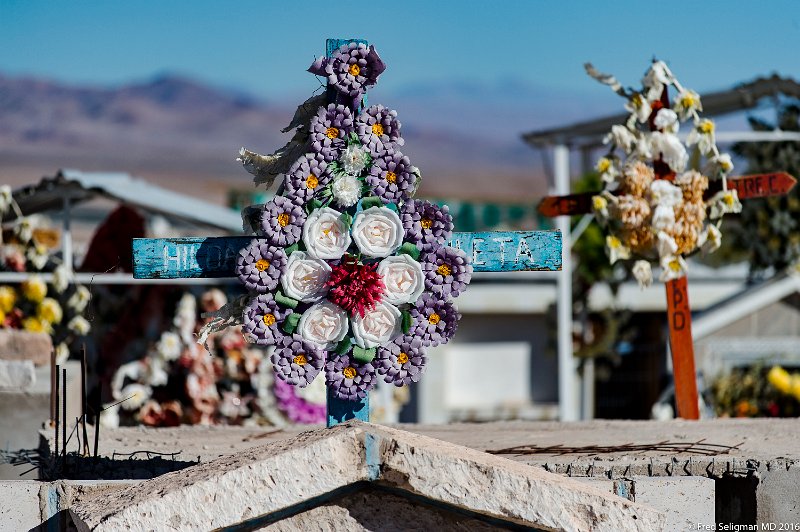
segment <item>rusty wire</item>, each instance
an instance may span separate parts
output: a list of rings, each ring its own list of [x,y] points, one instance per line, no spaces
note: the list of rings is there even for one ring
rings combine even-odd
[[[592,445],[571,447],[560,444],[542,447],[535,445],[523,445],[495,450],[485,450],[488,454],[523,455],[546,454],[562,455],[571,454],[585,454],[630,453],[657,451],[676,453],[696,454],[706,456],[712,456],[722,454],[726,454],[738,449],[744,442],[733,445],[726,445],[710,443],[706,443],[704,438],[695,442],[671,442],[666,440],[655,443],[640,444],[628,443],[617,445]]]

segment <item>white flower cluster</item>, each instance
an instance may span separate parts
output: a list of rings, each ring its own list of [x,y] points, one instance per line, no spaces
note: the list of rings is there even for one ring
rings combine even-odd
[[[374,206],[360,211],[356,214],[350,227],[344,222],[342,213],[326,206],[311,212],[303,227],[302,238],[306,251],[292,251],[280,281],[284,295],[305,303],[316,303],[301,315],[296,332],[304,338],[330,350],[346,337],[352,326],[352,334],[356,345],[363,348],[377,347],[394,339],[401,331],[401,313],[397,305],[414,302],[425,288],[425,278],[420,264],[407,254],[393,255],[403,243],[404,230],[398,214],[390,208]],[[345,310],[324,298],[329,290],[327,285],[332,269],[326,260],[341,260],[353,243],[363,256],[372,259],[381,259],[376,269],[384,284],[383,300],[363,316],[356,315],[350,318]]]
[[[711,253],[720,246],[719,219],[726,213],[739,212],[741,208],[735,189],[728,189],[726,178],[733,168],[730,156],[719,152],[715,140],[715,124],[710,120],[701,118],[702,105],[698,93],[681,86],[667,66],[662,61],[654,61],[643,78],[641,91],[628,91],[615,84],[615,90],[627,98],[626,109],[631,114],[624,125],[614,125],[603,141],[609,146],[609,153],[597,161],[596,169],[605,184],[604,191],[593,198],[593,209],[597,218],[608,230],[606,242],[611,263],[638,257],[631,271],[642,287],[652,284],[651,262],[657,261],[662,270],[660,280],[665,281],[682,277],[686,271],[685,256],[699,249]],[[721,190],[707,200],[703,197],[711,179]],[[691,130],[683,143],[678,136],[681,124],[691,121]],[[587,68],[591,76],[605,83],[612,78]],[[677,92],[670,102],[668,91],[671,87]]]

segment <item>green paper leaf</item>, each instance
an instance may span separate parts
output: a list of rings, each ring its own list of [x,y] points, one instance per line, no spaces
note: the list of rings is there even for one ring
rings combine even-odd
[[[299,245],[300,244],[296,243],[292,245],[285,248],[284,249],[285,254],[286,252],[287,258],[292,253],[299,250]]]
[[[386,207],[398,213],[399,213],[399,209],[397,204],[395,203],[389,203],[384,206]]]
[[[340,218],[343,223],[344,223],[346,230],[347,228],[348,232],[352,224],[353,219],[352,216],[345,211],[341,214]]]
[[[345,337],[342,341],[338,343],[335,349],[335,353],[340,356],[345,354],[351,349],[352,343],[351,339],[349,337]]]
[[[407,311],[402,311],[401,313],[402,323],[401,321],[402,330],[403,334],[408,334],[412,325],[413,321],[411,314]]]
[[[372,207],[382,207],[384,202],[378,197],[374,196],[371,196],[360,199],[362,210],[365,210]]]
[[[289,297],[285,295],[279,290],[274,293],[274,298],[277,303],[281,305],[289,308],[294,309],[298,306],[299,302],[298,300]]]
[[[306,206],[306,210],[307,214],[309,214],[322,206],[322,202],[318,199],[317,198],[313,198]]]
[[[414,244],[409,242],[406,242],[399,248],[398,253],[402,254],[406,254],[410,256],[415,260],[419,260],[418,259],[420,255],[420,251],[418,247]]]
[[[293,313],[288,315],[284,322],[282,327],[284,331],[288,334],[292,334],[297,328],[298,323],[301,317],[301,313]]]
[[[375,357],[377,352],[376,348],[365,349],[358,346],[353,346],[353,358],[360,363],[367,363],[372,361]]]

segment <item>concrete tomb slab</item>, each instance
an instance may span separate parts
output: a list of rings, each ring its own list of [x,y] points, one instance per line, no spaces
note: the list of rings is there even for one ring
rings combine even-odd
[[[283,530],[316,519],[331,523],[331,529],[374,530],[378,521],[381,530],[418,528],[465,529],[468,522],[479,527],[526,527],[541,530],[652,531],[664,529],[665,517],[660,511],[564,477],[506,459],[420,435],[366,423],[352,421],[333,428],[307,432],[172,473],[78,503],[69,510],[79,530],[150,530],[164,528],[203,530],[241,526],[247,529]],[[380,512],[376,515],[353,510],[360,502]]]

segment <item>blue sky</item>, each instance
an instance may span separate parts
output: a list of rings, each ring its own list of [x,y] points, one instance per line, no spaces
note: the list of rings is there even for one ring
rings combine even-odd
[[[300,90],[304,96],[317,82],[303,70],[324,49],[324,37],[363,37],[375,44],[390,67],[380,81],[385,91],[429,84],[460,82],[493,85],[514,81],[556,90],[597,91],[597,87],[583,72],[582,63],[589,60],[602,70],[614,73],[627,84],[636,84],[653,55],[666,60],[684,84],[701,91],[722,88],[775,71],[800,79],[800,3],[795,0],[670,2],[527,1],[507,0],[500,2],[408,0],[391,2],[311,1],[294,2],[130,1],[75,1],[0,0],[0,72],[13,75],[31,75],[69,82],[112,85],[147,79],[159,73],[175,72],[270,99]]]

